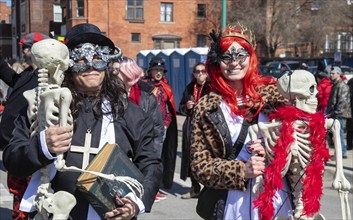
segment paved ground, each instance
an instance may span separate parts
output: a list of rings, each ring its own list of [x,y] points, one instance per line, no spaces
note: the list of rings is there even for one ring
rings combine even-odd
[[[178,154],[176,166],[176,171],[174,179],[174,184],[171,190],[164,191],[167,195],[167,199],[154,204],[152,213],[142,215],[139,219],[182,219],[195,220],[200,218],[195,211],[197,200],[193,199],[185,200],[180,198],[180,195],[188,191],[191,184],[189,180],[183,182],[180,178],[180,165],[181,149],[179,145],[178,150]],[[323,213],[327,220],[337,220],[342,219],[340,212],[341,212],[339,197],[337,191],[333,190],[331,186],[335,170],[334,166],[336,162],[332,161],[333,162],[328,162],[325,168],[326,170],[324,177],[324,194],[321,200],[321,213]],[[2,152],[0,152],[0,220],[4,220],[11,219],[10,215],[12,204],[12,196],[8,193],[6,185],[6,174],[2,165]],[[353,186],[353,151],[348,151],[348,159],[343,160],[343,164],[345,168],[345,174],[347,178]],[[349,198],[351,209],[353,205],[353,195],[352,197],[353,190],[350,191]],[[178,119],[178,127],[180,128],[184,118],[180,117]],[[332,155],[334,150],[330,150]],[[181,143],[180,137],[178,142]],[[353,210],[351,212],[353,215]]]

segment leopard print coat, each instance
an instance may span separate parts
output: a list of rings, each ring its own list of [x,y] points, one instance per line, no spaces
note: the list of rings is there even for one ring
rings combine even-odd
[[[245,162],[237,160],[229,160],[227,159],[231,150],[232,146],[228,127],[226,123],[222,112],[219,106],[222,99],[220,95],[212,91],[210,94],[203,96],[195,107],[193,111],[194,116],[192,122],[191,147],[191,169],[194,177],[201,183],[208,188],[234,190],[232,189],[242,190],[246,190],[246,182],[244,178],[245,172]],[[274,108],[274,106],[285,102],[285,99],[279,94],[275,85],[269,85],[264,87],[258,92],[262,97],[265,102],[263,109],[266,109],[266,113],[270,113]]]

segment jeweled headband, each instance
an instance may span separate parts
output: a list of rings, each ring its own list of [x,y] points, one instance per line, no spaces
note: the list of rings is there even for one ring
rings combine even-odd
[[[109,62],[114,61],[118,61],[122,56],[121,49],[115,46],[115,54],[111,54],[113,53],[112,49],[107,46],[100,46],[95,44],[89,43],[84,43],[73,49],[70,53],[70,59],[69,66],[72,72],[81,72],[85,71],[90,68],[93,68],[100,71],[106,69]],[[84,63],[77,63],[83,59]]]

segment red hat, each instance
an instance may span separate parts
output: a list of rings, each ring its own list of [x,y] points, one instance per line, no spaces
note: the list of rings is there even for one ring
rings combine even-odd
[[[50,38],[48,36],[38,32],[32,32],[34,33],[30,33],[24,36],[19,43],[19,45],[28,47],[32,47],[33,44],[37,42],[42,40]]]

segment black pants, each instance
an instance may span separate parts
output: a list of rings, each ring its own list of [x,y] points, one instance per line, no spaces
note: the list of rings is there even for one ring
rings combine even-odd
[[[195,192],[195,193],[199,193],[201,189],[201,185],[198,183],[192,174],[190,174],[191,186],[192,184],[191,190]]]

